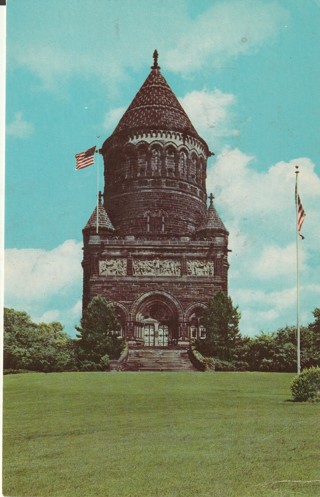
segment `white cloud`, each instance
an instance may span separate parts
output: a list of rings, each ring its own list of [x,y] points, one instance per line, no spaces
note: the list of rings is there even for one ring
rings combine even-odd
[[[232,296],[234,303],[238,304],[241,312],[241,318],[240,325],[242,333],[248,335],[254,335],[261,331],[270,332],[287,325],[294,326],[296,323],[297,290],[295,285],[278,291],[257,290],[243,288],[239,288],[232,291]],[[315,307],[319,307],[318,303],[320,296],[320,285],[309,284],[300,286],[301,303],[300,308],[301,323],[305,325],[313,321],[312,312]]]
[[[60,316],[61,312],[58,310],[47,310],[49,311],[45,311],[42,315],[38,317],[34,317],[33,320],[37,323],[50,323],[55,321],[59,321]]]
[[[309,158],[299,158],[286,162],[282,161],[261,172],[254,167],[255,158],[247,155],[238,149],[225,148],[217,158],[213,167],[208,170],[207,186],[209,190],[213,190],[218,202],[223,208],[228,217],[235,219],[258,218],[260,223],[266,223],[272,231],[288,229],[291,218],[293,229],[295,225],[294,216],[295,210],[294,203],[295,169],[296,164],[300,167],[300,193],[308,218],[313,224],[313,218],[319,218],[315,206],[320,197],[320,179],[315,170],[315,166]]]
[[[194,91],[187,94],[179,100],[183,108],[200,135],[210,143],[214,137],[216,145],[216,139],[221,137],[234,136],[238,134],[238,130],[232,127],[233,113],[232,109],[236,100],[233,94],[224,93],[217,89],[212,90]]]
[[[180,34],[180,38],[176,47],[168,51],[165,58],[165,65],[173,71],[178,71],[184,74],[192,73],[208,66],[218,67],[225,64],[226,60],[242,54],[250,54],[274,37],[285,24],[287,19],[287,13],[278,2],[264,2],[257,0],[231,0],[216,3],[196,18],[185,32]]]
[[[305,238],[300,244],[300,277],[302,306],[301,316],[304,324],[312,321],[311,312],[314,308],[319,306],[319,272],[317,262],[320,240],[318,207],[320,203],[320,179],[311,160],[307,158],[300,158],[287,162],[281,161],[260,171],[255,158],[237,149],[225,148],[217,158],[214,166],[209,169],[207,186],[216,196],[215,205],[230,234],[229,242],[230,254],[229,290],[231,296],[242,312],[241,331],[246,334],[255,334],[261,330],[274,331],[281,326],[295,324],[296,304],[296,264],[294,192],[295,184],[295,166],[299,165],[300,171],[299,184],[301,197],[307,214],[302,230]]]
[[[285,247],[273,246],[266,246],[253,264],[252,270],[255,274],[259,274],[259,277],[264,279],[277,278],[294,274],[296,270],[296,246],[294,242]],[[300,251],[300,260],[302,259],[301,255],[306,253]],[[302,264],[300,269],[303,269]]]
[[[63,2],[56,0],[54,9],[48,9],[44,1],[37,4],[37,16],[32,15],[31,9],[25,10],[20,6],[19,13],[26,18],[24,23],[16,22],[13,29],[19,30],[20,43],[16,44],[12,41],[8,47],[8,57],[9,65],[17,65],[25,67],[36,74],[46,89],[60,91],[64,83],[72,76],[91,78],[104,85],[109,93],[115,93],[123,82],[129,83],[127,70],[140,70],[151,57],[153,49],[157,47],[160,55],[159,63],[166,69],[184,74],[194,73],[205,67],[219,66],[227,60],[240,54],[253,52],[275,36],[285,22],[286,12],[276,1],[268,3],[257,0],[235,0],[216,2],[195,19],[190,16],[186,2],[182,0],[153,0],[151,9],[147,0],[141,0],[133,6],[131,0],[96,2],[94,8],[84,0],[77,0],[77,8],[73,7],[73,2]],[[41,17],[41,25],[36,21]]]
[[[33,134],[34,130],[34,126],[23,118],[23,114],[20,112],[16,112],[13,119],[6,127],[6,132],[8,136],[11,136],[17,138],[28,138]]]
[[[82,273],[81,265],[82,253],[82,244],[71,240],[67,240],[61,245],[50,251],[46,251],[42,249],[7,249],[5,252],[5,300],[11,304],[20,306],[28,303],[44,301],[56,295],[66,294],[73,288],[81,283]]]
[[[82,244],[72,240],[66,240],[63,244],[49,251],[41,249],[6,249],[5,254],[5,263],[4,294],[5,306],[27,312],[36,323],[43,322],[49,323],[53,321],[60,321],[66,330],[71,336],[75,336],[74,326],[80,322],[82,311],[81,289],[82,285],[82,270],[81,266],[82,254]]]
[[[82,312],[82,301],[80,298],[72,307],[70,311],[70,315],[73,317],[79,317]]]
[[[75,326],[80,323],[82,312],[82,300],[78,299],[71,307],[61,307],[58,309],[52,309],[46,310],[41,314],[37,314],[33,306],[29,307],[26,304],[25,310],[32,315],[32,319],[37,323],[43,322],[48,323],[55,321],[61,322],[64,327],[64,331],[68,333],[70,336],[74,337],[76,333]],[[66,304],[70,299],[70,302],[74,298],[70,295],[66,301]],[[41,305],[37,308],[41,310],[40,311],[44,309],[44,305]]]
[[[267,307],[271,305],[277,307],[286,308],[291,305],[292,301],[295,297],[296,293],[296,287],[291,287],[279,291],[275,291],[267,292],[263,290],[255,289],[246,289],[242,288],[234,291],[233,294],[238,301],[245,305],[250,305],[255,306],[257,305]]]

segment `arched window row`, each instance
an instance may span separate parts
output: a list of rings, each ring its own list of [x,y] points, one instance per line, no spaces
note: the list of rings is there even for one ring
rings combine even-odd
[[[187,148],[182,146],[178,148],[171,144],[164,146],[159,143],[153,143],[151,146],[146,143],[141,143],[137,146],[130,145],[120,152],[115,151],[109,155],[106,164],[109,180],[116,182],[120,182],[132,178],[155,177],[165,177],[185,180],[205,189],[206,169],[206,162],[204,157],[197,154],[194,151],[190,152]]]

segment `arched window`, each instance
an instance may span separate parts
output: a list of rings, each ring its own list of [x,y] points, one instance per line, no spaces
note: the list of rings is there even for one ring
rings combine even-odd
[[[202,164],[201,160],[199,161],[198,162],[196,168],[196,181],[198,185],[201,185],[202,183]]]
[[[137,164],[138,170],[138,176],[145,176],[147,171],[147,150],[145,146],[143,145],[138,148]]]
[[[194,152],[191,156],[190,167],[189,179],[193,182],[196,182],[197,170],[198,162],[197,157],[195,153]]]
[[[169,146],[166,150],[165,162],[166,166],[167,175],[170,176],[174,176],[175,172],[175,150],[173,146]]]
[[[198,166],[199,173],[198,184],[203,188],[205,188],[205,163],[202,157],[201,157],[199,161],[199,168]]]
[[[200,323],[199,330],[199,338],[202,339],[206,338],[206,328],[201,324]]]
[[[166,216],[165,212],[161,211],[147,211],[144,215],[144,216],[146,220],[146,229],[147,233],[164,233],[165,231],[165,220]]]
[[[158,146],[153,146],[151,150],[151,168],[152,174],[160,174],[161,172],[161,148]]]
[[[198,337],[197,331],[198,331],[196,326],[195,325],[191,325],[190,328],[190,338],[195,339],[199,338]]]
[[[183,150],[182,149],[179,153],[179,169],[180,177],[181,177],[185,178],[187,175],[187,155],[185,151]]]

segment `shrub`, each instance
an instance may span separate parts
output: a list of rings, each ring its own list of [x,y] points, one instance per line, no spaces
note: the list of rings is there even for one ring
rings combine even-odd
[[[95,362],[87,360],[83,360],[79,366],[78,370],[82,372],[92,372],[101,371],[101,365]]]
[[[101,369],[104,371],[108,371],[110,368],[109,362],[109,358],[108,354],[105,354],[102,358],[101,356],[100,363]]]
[[[3,375],[16,374],[34,373],[35,372],[37,373],[38,371],[27,370],[25,369],[12,369],[8,368],[10,369],[4,369],[3,371]]]
[[[237,371],[238,369],[235,364],[231,363],[232,362],[224,361],[216,358],[214,359],[215,365],[215,370],[218,371]]]
[[[195,346],[191,346],[188,352],[190,360],[192,363],[198,370],[203,371],[215,370],[215,363],[213,359],[208,357],[204,357],[198,350],[196,350]]]
[[[299,375],[295,377],[291,385],[291,389],[292,395],[294,400],[299,402],[308,401],[306,400],[320,401],[320,367],[311,367],[313,368],[306,369]]]

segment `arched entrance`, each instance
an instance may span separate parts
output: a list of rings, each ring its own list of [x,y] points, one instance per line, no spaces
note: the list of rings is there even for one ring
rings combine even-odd
[[[166,295],[160,294],[149,294],[134,304],[134,333],[135,337],[142,341],[145,347],[166,347],[177,343],[178,337],[178,322],[179,314],[176,304],[171,298]]]

